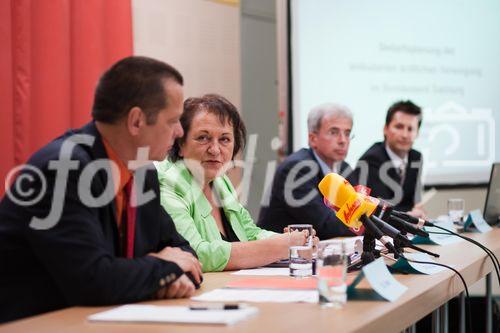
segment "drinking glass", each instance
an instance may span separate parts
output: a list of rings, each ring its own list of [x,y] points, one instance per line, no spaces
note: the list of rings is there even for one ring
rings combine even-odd
[[[342,308],[345,304],[347,300],[347,287],[346,283],[347,275],[347,258],[344,241],[340,240],[332,240],[319,243],[318,247],[316,263],[317,277],[317,288],[319,296],[319,304],[323,307],[327,307]]]
[[[288,231],[290,234],[296,231],[308,230],[308,237],[306,243],[303,245],[289,245],[289,262],[290,276],[297,277],[305,277],[312,276],[313,272],[313,235],[312,237],[313,228],[311,224],[295,224],[291,225],[288,225]]]
[[[450,198],[452,199],[448,199],[448,215],[451,221],[456,224],[463,224],[464,212],[464,200],[459,198]]]

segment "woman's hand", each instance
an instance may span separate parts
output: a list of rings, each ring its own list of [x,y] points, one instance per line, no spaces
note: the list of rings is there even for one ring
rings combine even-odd
[[[285,233],[284,235],[288,237],[288,247],[291,246],[301,246],[306,245],[309,236],[307,230],[304,230],[300,231],[293,231],[290,233]]]
[[[306,230],[302,231],[295,231],[291,233],[286,232],[286,233],[274,235],[272,238],[275,239],[277,245],[276,250],[280,254],[278,254],[280,259],[288,259],[289,255],[289,246],[301,246],[306,244],[307,240],[308,234]]]
[[[319,244],[319,240],[320,241],[318,237],[316,237],[316,231],[313,227],[312,231],[313,241],[313,245],[315,248]],[[288,227],[285,227],[283,233],[286,234],[288,233]],[[307,230],[303,230],[306,232],[307,234]]]

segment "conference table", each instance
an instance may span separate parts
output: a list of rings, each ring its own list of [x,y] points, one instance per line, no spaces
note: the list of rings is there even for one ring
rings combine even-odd
[[[401,332],[429,313],[439,311],[449,300],[458,295],[464,290],[461,280],[450,269],[433,275],[413,274],[395,274],[396,280],[408,287],[407,291],[394,302],[379,300],[349,300],[343,309],[321,308],[318,304],[304,303],[252,303],[260,309],[257,315],[230,326],[222,326],[187,324],[114,323],[97,323],[88,321],[87,317],[92,314],[113,308],[113,306],[99,307],[74,307],[48,313],[0,325],[0,333],[31,332],[46,333],[67,332],[148,332],[240,332],[367,332]],[[469,286],[483,278],[494,270],[492,263],[483,250],[474,245],[464,241],[444,246],[428,245],[421,246],[440,255],[435,261],[451,266],[460,272]],[[223,287],[230,281],[247,277],[231,275],[232,272],[204,273],[204,282],[196,295],[215,289]],[[464,234],[478,241],[489,248],[498,256],[500,255],[500,228],[495,228],[487,233],[468,233]],[[187,305],[194,302],[187,299],[176,300],[148,301],[143,304],[168,305]],[[369,288],[365,278],[357,288]],[[490,281],[497,283],[496,276],[492,276]],[[483,318],[476,318],[473,320],[486,320]]]

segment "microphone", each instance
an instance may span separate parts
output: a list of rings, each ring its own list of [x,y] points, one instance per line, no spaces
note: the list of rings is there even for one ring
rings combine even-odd
[[[406,213],[394,210],[393,210],[391,214],[404,220],[409,223],[417,225],[417,228],[421,229],[424,226],[435,227],[434,223],[428,221],[420,218],[418,218]]]
[[[367,215],[362,215],[360,218],[367,231],[371,233],[378,240],[391,252],[397,255],[398,253],[396,249],[392,243],[385,238],[384,239],[384,234]]]
[[[373,213],[374,216],[376,216],[386,223],[399,230],[399,231],[428,238],[429,234],[425,231],[419,228],[408,222],[403,219],[393,215],[393,212],[403,214],[393,209],[392,205],[385,201],[380,199],[374,199],[378,201],[377,207]],[[362,185],[358,185],[353,188],[357,191],[356,192],[364,195],[369,196],[371,189]]]
[[[330,174],[325,176],[319,185],[320,191],[324,196],[326,201],[331,203],[335,211],[340,211],[340,208],[348,202],[353,202],[356,196],[364,198],[365,207],[368,216],[376,216],[385,222],[400,230],[424,237],[430,237],[427,232],[421,230],[423,226],[433,226],[433,224],[405,213],[394,210],[392,205],[385,201],[368,196],[370,189],[363,186],[358,186],[354,187],[345,179],[339,175],[335,174]],[[341,218],[342,214],[339,218],[347,225],[346,221],[349,217]],[[416,224],[416,227],[411,224]]]
[[[378,228],[385,234],[389,236],[395,240],[401,241],[404,245],[410,244],[410,242],[408,238],[402,235],[400,231],[389,224],[385,222],[379,218],[375,216],[371,216],[372,219],[375,223]]]
[[[365,187],[357,187],[360,192],[357,192],[355,188],[343,177],[334,173],[330,173],[322,179],[318,186],[320,191],[324,197],[325,203],[336,212],[337,217],[348,227],[361,227],[360,217],[365,214],[369,217],[375,216],[396,228],[405,230],[404,228],[405,224],[390,221],[393,211],[392,205],[382,200],[374,198],[362,193],[369,193],[369,189]]]
[[[362,196],[358,194],[349,182],[341,176],[334,173],[330,173],[324,177],[318,185],[320,191],[331,208],[336,211],[336,215],[348,228],[359,228],[364,224],[360,221],[360,217],[365,214],[370,217],[377,208],[377,202],[369,200],[370,197]]]
[[[395,235],[397,240],[401,240],[401,235],[397,230],[386,227],[384,220],[399,226],[401,228],[406,228],[407,232],[427,237],[430,235],[422,230],[423,226],[435,227],[450,233],[474,243],[483,249],[493,261],[497,275],[500,281],[500,276],[498,268],[498,261],[492,252],[477,241],[461,235],[436,225],[429,221],[409,215],[409,214],[395,210],[388,204],[383,201],[370,197],[367,188],[361,189],[361,193],[357,193],[350,183],[338,174],[330,173],[324,177],[318,186],[320,191],[324,197],[325,203],[335,211],[337,216],[343,223],[349,227],[357,226],[359,229],[363,224],[369,233],[381,240],[383,239],[382,232],[377,226],[376,223],[388,234]],[[407,246],[439,258],[439,255],[413,245]],[[388,242],[387,248],[397,254],[392,243]],[[406,243],[406,237],[403,237],[402,244]],[[415,229],[411,229],[413,224]]]
[[[378,199],[358,193],[355,190],[349,182],[341,176],[334,173],[330,173],[323,178],[317,187],[325,198],[336,211],[336,215],[343,223],[349,227],[359,227],[363,225],[372,232],[375,237],[380,240],[384,233],[397,240],[404,246],[412,248],[436,256],[436,255],[413,245],[409,239],[402,235],[400,231],[382,220],[381,216],[390,219],[390,213],[392,209],[388,204]]]
[[[392,243],[383,238],[383,233],[378,227],[370,218],[377,207],[377,202],[373,200],[369,197],[358,194],[349,182],[339,175],[334,173],[330,173],[323,178],[319,184],[318,187],[329,207],[336,211],[336,215],[347,227],[359,229],[363,226],[377,239],[381,241],[388,250],[397,253]]]
[[[429,233],[413,225],[398,217],[394,215],[391,215],[386,223],[387,222],[398,229],[416,235],[429,238]]]
[[[372,216],[372,218],[375,223],[380,229],[383,232],[405,247],[408,247],[435,257],[439,257],[439,254],[434,253],[414,245],[411,242],[408,238],[401,234],[401,232],[397,229],[388,224],[376,216]]]

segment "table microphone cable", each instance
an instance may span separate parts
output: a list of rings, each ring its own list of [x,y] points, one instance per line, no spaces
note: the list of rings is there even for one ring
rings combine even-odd
[[[484,250],[488,255],[492,261],[496,271],[499,284],[500,284],[500,273],[499,275],[500,265],[498,259],[494,253],[489,249],[483,245],[476,241],[468,237],[459,234],[455,232],[448,229],[442,227],[434,223],[414,217],[408,214],[396,211],[392,211],[392,215],[393,214],[401,218],[406,218],[410,223],[419,225],[419,228],[423,226],[427,226],[434,227],[438,229],[446,231],[449,234],[455,235],[472,243],[478,246]]]
[[[476,245],[486,252],[486,253],[490,258],[493,264],[497,276],[497,280],[500,285],[500,272],[499,274],[500,267],[498,259],[494,253],[488,248],[482,244],[477,241],[473,239],[462,235],[445,228],[436,225],[433,226],[448,233],[459,237]],[[435,232],[428,232],[431,233],[437,233]],[[445,234],[443,233],[438,233],[441,234]]]
[[[469,294],[468,287],[463,277],[457,270],[450,266],[444,264],[433,262],[422,261],[414,260],[406,258],[402,253],[400,256],[410,262],[422,264],[427,264],[439,266],[444,267],[451,270],[457,274],[461,280],[464,286],[464,288],[466,295],[466,302],[467,312],[466,317],[467,325],[469,329],[469,332],[474,332],[472,331],[471,318],[472,318],[471,313],[470,299]]]
[[[492,261],[496,262],[497,267],[500,267],[499,261],[495,254],[488,248],[482,244],[475,240],[471,238],[460,234],[445,228],[435,225],[433,226],[437,228],[457,236],[474,244],[480,247],[485,251],[490,253],[491,255],[490,257]]]

